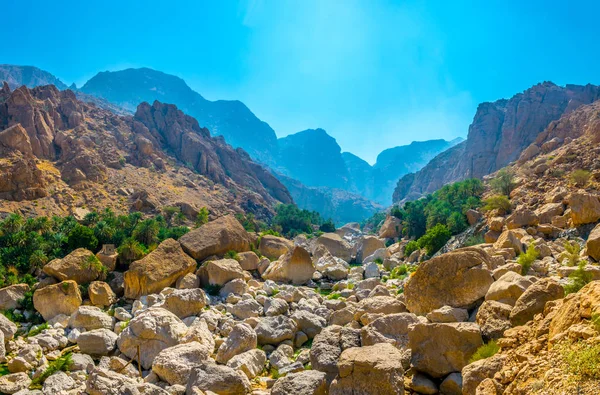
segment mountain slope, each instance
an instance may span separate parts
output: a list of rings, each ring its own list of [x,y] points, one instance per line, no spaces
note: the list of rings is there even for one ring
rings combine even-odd
[[[247,151],[253,158],[268,163],[271,153],[277,150],[277,139],[275,133],[268,124],[258,119],[242,102],[225,100],[209,101],[193,90],[181,78],[147,68],[141,68],[110,72],[101,72],[88,81],[80,90],[85,93],[100,97],[117,104],[133,112],[141,102],[151,102],[158,100],[164,103],[172,103],[186,113],[197,119],[200,125],[209,129],[212,135],[223,135],[228,143],[235,147],[240,147]]]
[[[67,86],[55,76],[48,72],[32,66],[20,66],[16,65],[0,64],[0,83],[5,80],[11,89],[15,89],[23,85],[27,86],[29,88],[45,85],[55,85],[60,90],[67,89]]]
[[[399,181],[393,197],[394,202],[414,199],[438,189],[445,184],[471,177],[480,178],[497,170],[516,160],[524,149],[528,147],[549,124],[582,105],[590,103],[600,98],[600,87],[589,84],[585,86],[571,85],[560,87],[548,81],[534,86],[508,100],[503,99],[492,103],[481,103],[477,110],[466,141],[434,158],[422,169],[414,174],[406,175]]]

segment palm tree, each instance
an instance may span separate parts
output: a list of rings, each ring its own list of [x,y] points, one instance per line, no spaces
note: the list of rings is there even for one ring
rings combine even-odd
[[[129,238],[124,241],[118,249],[119,258],[123,263],[127,265],[136,260],[140,259],[145,255],[146,251],[142,245],[136,240],[132,238]]]
[[[158,240],[158,236],[160,228],[158,222],[153,219],[148,219],[138,223],[133,232],[133,238],[147,246],[155,244]]]

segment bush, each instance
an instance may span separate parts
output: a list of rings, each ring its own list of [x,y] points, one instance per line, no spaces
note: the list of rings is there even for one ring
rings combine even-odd
[[[467,239],[464,244],[465,247],[477,245],[485,243],[485,240],[483,235],[481,234],[475,234],[477,235],[473,235],[468,238]]]
[[[525,253],[522,253],[518,256],[517,261],[522,267],[522,274],[527,274],[530,268],[533,263],[539,256],[539,252],[535,248],[534,243],[530,244]]]
[[[484,359],[491,357],[497,353],[501,349],[498,345],[495,340],[491,340],[491,341],[479,347],[474,354],[470,357],[469,363],[471,363]]]
[[[429,256],[431,256],[441,249],[451,237],[451,233],[445,225],[439,224],[432,228],[427,231],[425,235],[418,240],[418,244],[420,248],[424,248]]]
[[[404,278],[407,274],[408,273],[408,269],[407,265],[403,264],[394,268],[390,273],[389,278],[392,279],[400,279]]]
[[[74,250],[78,248],[85,248],[92,251],[95,251],[98,245],[98,240],[95,236],[93,230],[85,226],[81,225],[77,225],[69,234],[68,239],[68,245],[70,250]]]
[[[582,378],[593,379],[600,379],[600,344],[597,343],[593,344],[581,341],[572,344],[562,343],[559,347],[563,358],[567,364],[569,371],[573,374]]]
[[[404,253],[405,257],[409,257],[413,252],[420,249],[419,246],[419,244],[415,241],[409,241],[406,245],[404,251]]]
[[[209,217],[209,212],[207,208],[206,207],[202,207],[199,211],[196,217],[195,224],[196,227],[199,227],[204,224],[208,223]]]
[[[567,266],[574,266],[578,264],[580,259],[580,255],[581,247],[576,241],[568,242],[570,241],[565,241],[564,245],[565,251],[560,255],[560,259],[561,263],[567,260]]]
[[[564,285],[565,296],[571,293],[576,293],[587,284],[593,280],[593,277],[591,273],[585,271],[586,261],[580,261],[578,264],[578,268],[572,273],[570,274],[569,279],[570,280],[568,284]]]
[[[328,233],[335,232],[336,228],[335,225],[331,219],[329,219],[320,226],[319,229],[320,231]]]
[[[485,211],[498,210],[504,213],[509,213],[512,208],[511,204],[507,196],[503,195],[495,195],[488,198],[483,201],[484,204],[483,209]]]
[[[585,187],[588,183],[590,179],[591,175],[591,172],[583,169],[578,169],[574,171],[570,174],[570,178],[573,183],[578,187]]]
[[[447,220],[447,226],[451,233],[452,234],[457,234],[461,233],[468,228],[468,224],[465,215],[456,211],[451,213]]]
[[[497,176],[490,181],[490,186],[496,193],[504,195],[509,196],[512,191],[516,185],[514,178],[514,173],[511,169],[503,168],[497,172]]]
[[[237,252],[232,250],[228,251],[227,252],[224,256],[224,258],[238,260],[238,262],[240,258]]]
[[[32,384],[33,388],[39,386],[49,377],[55,373],[59,371],[68,371],[72,363],[72,353],[69,352],[64,355],[53,361],[49,362],[48,366],[41,375],[33,379]]]

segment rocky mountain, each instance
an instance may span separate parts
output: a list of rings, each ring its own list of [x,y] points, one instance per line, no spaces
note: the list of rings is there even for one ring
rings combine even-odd
[[[46,85],[54,85],[60,90],[67,89],[67,85],[50,73],[33,66],[23,66],[4,64],[0,64],[0,82],[5,81],[12,90],[24,85],[30,88]]]
[[[221,135],[225,137],[226,141],[234,147],[240,147],[247,151],[252,157],[263,162],[268,163],[273,152],[277,150],[277,139],[275,133],[268,124],[257,118],[242,102],[225,100],[211,101],[206,99],[192,89],[180,78],[147,68],[141,68],[110,72],[100,72],[81,87],[81,91],[88,94],[103,98],[133,112],[142,101],[151,103],[156,100],[166,103],[174,104],[185,113],[197,119],[200,125],[209,129],[212,135]]]
[[[161,206],[184,204],[198,208],[206,205],[214,214],[241,211],[253,212],[260,217],[269,217],[276,202],[291,203],[292,199],[285,187],[269,172],[254,162],[243,150],[235,150],[220,137],[211,137],[208,130],[199,126],[198,122],[175,107],[157,102],[140,104],[134,116],[120,116],[91,104],[79,101],[71,90],[59,91],[55,86],[46,86],[30,89],[24,86],[12,91],[6,82],[0,92],[0,133],[2,177],[0,188],[3,210],[42,213],[73,213],[78,207],[93,208],[111,207],[118,211],[141,210],[160,210]],[[198,172],[193,173],[186,166]]]
[[[503,99],[492,103],[483,103],[479,105],[473,121],[469,128],[468,136],[466,141],[432,159],[425,167],[416,173],[407,175],[399,181],[393,196],[395,202],[414,199],[434,191],[447,183],[471,177],[480,178],[507,165],[518,158],[523,150],[528,147],[549,124],[574,110],[583,104],[588,104],[600,98],[600,87],[588,84],[584,86],[574,85],[558,86],[550,82],[544,82],[528,89],[507,100]]]

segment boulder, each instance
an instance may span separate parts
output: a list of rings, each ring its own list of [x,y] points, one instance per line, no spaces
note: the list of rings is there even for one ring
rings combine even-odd
[[[361,322],[362,320],[365,324],[369,322],[364,322],[363,316],[367,315],[375,315],[379,314],[383,315],[401,313],[406,312],[406,306],[399,300],[390,296],[374,296],[361,300],[358,305],[354,316],[354,320]]]
[[[537,216],[540,224],[549,224],[552,222],[552,218],[556,216],[561,216],[564,212],[564,207],[562,203],[548,203],[539,208],[534,211]]]
[[[577,226],[597,222],[600,218],[600,200],[598,195],[580,191],[572,193],[567,199],[570,208],[571,218],[574,226]]]
[[[368,346],[380,343],[390,343],[401,351],[401,361],[404,368],[407,369],[410,367],[410,359],[411,353],[408,347],[408,334],[413,328],[417,324],[421,322],[417,316],[411,313],[400,313],[388,315],[378,318],[361,329],[361,346]]]
[[[2,334],[2,338],[0,342],[0,347],[3,347],[5,342],[6,343],[13,339],[14,336],[18,329],[18,327],[3,314],[0,314],[0,331]]]
[[[258,266],[260,259],[252,250],[247,252],[239,252],[238,257],[239,263],[243,270],[250,271],[254,270],[258,270]]]
[[[279,260],[272,263],[263,274],[262,277],[267,280],[296,284],[304,284],[311,280],[315,271],[315,268],[308,252],[304,248],[297,246],[285,254]]]
[[[59,281],[72,280],[80,284],[86,284],[99,278],[104,275],[107,269],[104,267],[91,251],[83,248],[78,248],[63,258],[52,260],[43,267],[43,272],[55,278]]]
[[[468,320],[469,316],[468,311],[465,309],[456,308],[448,306],[444,306],[440,308],[432,311],[425,316],[431,322],[443,323],[454,322],[463,322]]]
[[[495,282],[491,285],[485,296],[485,300],[492,300],[514,306],[517,300],[529,286],[533,283],[528,279],[515,272],[509,271],[504,274]]]
[[[14,284],[0,289],[0,310],[9,310],[16,309],[21,307],[20,302],[25,296],[25,293],[29,291],[30,289],[29,285],[25,284]]]
[[[448,395],[462,395],[462,390],[463,382],[461,373],[455,372],[447,376],[442,382],[439,387],[441,394]]]
[[[326,395],[328,391],[326,377],[325,373],[314,370],[308,370],[301,372],[288,374],[284,377],[278,379],[273,386],[271,390],[271,395],[288,395],[292,394],[297,395]]]
[[[354,347],[343,351],[339,359],[338,365],[339,373],[330,385],[329,395],[356,394],[372,395],[395,394],[404,394],[404,370],[400,361],[400,352],[389,343],[381,343],[372,346],[362,347]]]
[[[71,279],[57,284],[47,286],[36,290],[33,295],[33,300],[34,308],[41,314],[46,322],[58,315],[63,314],[69,316],[81,305],[82,301],[81,295],[77,283]]]
[[[410,389],[414,391],[419,394],[430,395],[439,394],[438,387],[435,382],[426,375],[417,371],[412,377],[410,384]]]
[[[246,319],[252,317],[256,317],[260,316],[263,312],[263,308],[260,303],[253,299],[249,298],[241,301],[233,305],[227,305],[227,311],[232,314],[236,317],[240,319]]]
[[[465,366],[462,370],[462,390],[464,395],[476,395],[476,390],[478,385],[487,378],[492,378],[498,372],[502,370],[507,355],[497,354],[492,357],[480,360]]]
[[[373,254],[377,250],[381,248],[385,248],[385,243],[380,239],[374,236],[363,236],[359,242],[358,245],[356,257],[356,260],[358,263],[362,263],[364,259]]]
[[[513,306],[492,300],[487,300],[478,308],[476,316],[476,321],[481,327],[482,336],[487,339],[500,339],[503,335],[504,331],[511,328],[511,324],[509,318],[512,307]]]
[[[531,210],[525,208],[521,208],[513,211],[513,213],[506,218],[506,225],[508,229],[515,229],[530,226],[534,226],[538,224],[539,220],[536,214]]]
[[[109,329],[102,328],[104,329],[97,329],[81,333],[77,339],[77,344],[82,353],[94,356],[105,356],[112,352],[115,348],[117,339],[117,335]]]
[[[554,278],[542,278],[527,288],[527,289],[517,300],[511,312],[510,317],[511,324],[514,326],[522,325],[534,318],[534,315],[543,312],[546,302],[553,300],[564,298],[564,289]]]
[[[501,234],[495,242],[494,247],[497,251],[505,248],[509,248],[514,250],[515,254],[519,254],[525,251],[521,242],[514,232],[510,230],[508,230],[501,233]]]
[[[293,340],[295,334],[297,330],[297,325],[292,319],[286,316],[275,316],[273,317],[267,317],[261,318],[255,329],[256,334],[257,336],[258,344],[263,345],[267,344],[276,345],[286,340]]]
[[[0,377],[0,392],[6,394],[13,394],[26,389],[31,385],[32,381],[29,377],[26,372],[19,372],[5,375]]]
[[[242,395],[251,392],[251,385],[246,375],[227,366],[222,365],[218,365],[213,362],[202,362],[197,367],[193,367],[186,388],[186,395],[191,395],[196,394],[195,389],[206,392],[210,391],[219,395]]]
[[[244,279],[245,275],[243,270],[238,262],[233,259],[219,259],[221,260],[208,261],[204,262],[200,268],[196,273],[200,279],[200,282],[202,286],[214,285],[221,286],[232,280],[237,278]]]
[[[409,332],[409,346],[412,352],[411,363],[414,369],[427,374],[435,378],[441,378],[450,373],[459,371],[468,364],[469,359],[473,354],[483,343],[481,333],[478,325],[474,323],[421,323],[415,325],[413,330]]]
[[[243,372],[249,379],[252,379],[261,373],[265,365],[267,359],[264,351],[259,349],[254,348],[254,349],[235,355],[227,362],[227,366]]]
[[[186,385],[191,373],[192,368],[209,359],[212,350],[208,350],[205,346],[197,342],[191,342],[173,346],[163,350],[156,356],[152,365],[152,371],[162,380],[172,385]]]
[[[482,218],[482,214],[478,211],[473,209],[470,209],[466,211],[467,221],[471,227],[472,226],[475,225]]]
[[[447,306],[463,308],[473,307],[476,302],[484,297],[494,280],[488,268],[490,261],[489,255],[481,249],[476,247],[468,247],[443,254],[420,264],[417,270],[409,279],[404,288],[405,302],[408,311],[418,314],[425,314],[440,307]]]
[[[402,224],[401,220],[394,216],[388,216],[385,220],[379,231],[379,237],[385,239],[394,239],[400,236],[402,231]]]
[[[334,325],[325,327],[315,338],[309,353],[310,361],[313,369],[327,373],[328,380],[332,380],[338,373],[338,367],[337,362],[343,350],[352,347],[360,347],[360,331],[350,328]]]
[[[577,293],[565,299],[563,303],[557,310],[550,324],[549,339],[553,338],[559,334],[565,332],[571,327],[584,321],[600,315],[600,281],[592,281],[585,286]]]
[[[88,293],[91,303],[96,306],[103,307],[107,307],[113,304],[117,301],[117,297],[110,287],[110,285],[105,282],[101,281],[93,281],[88,288]]]
[[[597,224],[590,233],[587,240],[586,244],[586,248],[587,254],[597,262],[600,261],[600,224]]]
[[[176,282],[175,287],[178,289],[192,289],[199,288],[200,286],[200,282],[198,276],[194,273],[189,273],[184,276],[180,277]]]
[[[236,218],[230,214],[203,225],[196,229],[189,232],[181,237],[179,241],[186,253],[192,256],[196,260],[201,261],[210,256],[215,255],[222,255],[229,251],[243,252],[250,250],[250,239],[248,234]]]
[[[296,310],[291,316],[297,325],[297,329],[305,333],[308,337],[310,339],[314,338],[327,324],[327,320],[321,316],[304,310]]]
[[[144,369],[150,369],[155,357],[163,350],[178,344],[188,330],[187,326],[175,315],[167,310],[159,307],[152,307],[143,311],[131,320],[129,324],[119,335],[117,342],[120,351],[128,357],[137,360],[137,347],[140,345],[141,361],[139,361]]]
[[[111,395],[136,394],[169,395],[168,392],[153,384],[149,383],[141,382],[135,379],[108,369],[97,367],[89,375],[86,384],[86,393],[90,395]]]
[[[316,245],[322,245],[328,250],[330,254],[343,260],[349,263],[352,258],[353,250],[351,245],[345,240],[336,233],[325,233],[317,238]]]
[[[226,364],[230,359],[237,355],[256,348],[257,346],[257,334],[251,326],[245,323],[241,323],[236,325],[235,325],[225,340],[220,346],[217,352],[216,359],[218,363]]]
[[[114,325],[114,318],[110,316],[99,308],[94,306],[79,306],[75,312],[71,316],[69,320],[69,328],[84,328],[86,331],[103,328],[108,329],[112,329]]]
[[[264,256],[270,259],[274,260],[285,254],[294,247],[294,243],[291,241],[282,237],[278,237],[273,235],[263,235],[260,240],[259,247],[259,252]]]
[[[207,297],[202,289],[198,288],[193,289],[174,289],[166,295],[164,301],[158,305],[168,310],[180,318],[183,318],[200,314],[203,310],[207,303]]]
[[[141,296],[159,292],[165,288],[174,285],[178,279],[195,270],[196,266],[196,261],[184,253],[178,242],[173,239],[166,239],[153,251],[141,259],[132,263],[124,274],[125,290],[125,297],[131,299],[136,299]]]

